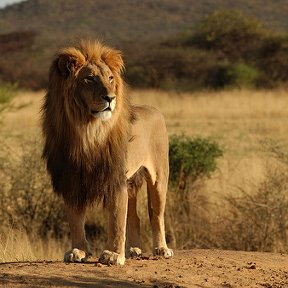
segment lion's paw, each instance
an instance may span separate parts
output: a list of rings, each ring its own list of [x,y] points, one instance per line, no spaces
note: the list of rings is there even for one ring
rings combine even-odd
[[[112,252],[108,250],[104,250],[99,258],[99,260],[98,261],[103,264],[110,265],[124,265],[125,261],[125,256],[120,256],[120,254],[118,253]]]
[[[142,255],[142,250],[140,248],[136,247],[130,247],[129,252],[129,256],[133,258],[141,257]]]
[[[67,251],[64,255],[64,262],[87,262],[88,256],[85,252],[85,251],[74,248],[74,249]]]
[[[163,256],[165,258],[170,258],[175,255],[174,254],[173,250],[168,248],[162,247],[158,247],[154,249],[154,255]]]

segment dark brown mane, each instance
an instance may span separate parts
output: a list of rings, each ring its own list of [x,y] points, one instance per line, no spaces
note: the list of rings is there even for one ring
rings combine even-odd
[[[80,208],[95,201],[104,200],[104,203],[112,201],[115,194],[126,184],[125,169],[127,144],[129,139],[131,121],[133,117],[132,108],[125,92],[125,87],[120,73],[123,67],[123,62],[119,51],[107,47],[98,42],[85,41],[78,47],[70,47],[61,51],[51,65],[48,90],[42,109],[42,126],[45,142],[43,153],[43,157],[47,162],[47,168],[51,176],[54,191],[62,196],[67,203],[74,207]],[[75,87],[74,83],[77,76],[77,71],[90,61],[97,58],[105,61],[113,73],[117,84],[117,94],[121,100],[117,101],[117,110],[111,121],[106,122],[89,120],[82,111],[77,108],[69,96],[73,95]],[[72,66],[68,70],[74,72],[73,77],[69,78],[61,71],[64,59],[69,59]]]

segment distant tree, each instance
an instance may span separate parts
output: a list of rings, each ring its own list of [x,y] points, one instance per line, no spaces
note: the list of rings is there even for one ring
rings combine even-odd
[[[283,86],[283,85],[287,87],[288,83],[288,35],[272,35],[266,38],[259,52],[258,59],[258,65],[259,69],[263,71],[260,80],[260,85],[265,87],[272,88],[276,86]]]
[[[185,42],[186,45],[198,46],[197,47],[208,50],[216,50],[220,51],[229,59],[251,59],[251,57],[255,57],[255,53],[261,45],[263,38],[267,36],[268,31],[263,26],[260,20],[244,15],[240,10],[217,10],[206,17],[195,27],[195,31],[192,37]]]

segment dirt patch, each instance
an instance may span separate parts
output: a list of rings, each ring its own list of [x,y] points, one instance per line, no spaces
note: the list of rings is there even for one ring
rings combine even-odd
[[[125,266],[105,266],[98,263],[96,258],[87,263],[75,264],[67,264],[60,262],[26,262],[0,263],[0,286],[9,287],[118,287],[147,287],[162,288],[191,287],[256,287],[277,288],[288,287],[288,254],[249,252],[243,252],[212,250],[199,250],[175,251],[175,257],[168,259],[157,258],[150,256],[143,259],[128,259]]]

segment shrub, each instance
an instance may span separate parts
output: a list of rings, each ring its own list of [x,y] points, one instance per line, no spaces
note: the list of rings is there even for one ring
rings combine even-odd
[[[277,143],[273,141],[264,141],[264,149],[273,159],[273,165],[267,166],[264,180],[256,186],[252,192],[247,192],[238,186],[236,197],[234,191],[232,195],[225,196],[223,206],[227,213],[220,212],[219,218],[221,219],[217,225],[216,233],[219,247],[226,249],[253,251],[280,252],[286,252],[288,248],[288,155],[287,151]]]
[[[216,168],[216,159],[222,155],[222,151],[216,143],[208,139],[202,138],[192,138],[184,136],[173,136],[170,141],[169,153],[170,165],[170,188],[171,192],[167,207],[168,218],[167,225],[168,237],[173,246],[180,248],[205,247],[211,246],[211,236],[209,235],[211,230],[210,211],[210,206],[207,195],[201,193],[205,178],[209,177]]]
[[[187,136],[174,136],[170,138],[169,150],[170,172],[170,183],[174,186],[183,183],[186,187],[188,181],[194,182],[198,179],[208,177],[216,168],[216,159],[222,155],[223,151],[219,148],[218,144],[208,139],[202,138],[191,138]]]
[[[268,170],[264,181],[256,188],[254,193],[248,194],[242,190],[239,197],[231,196],[225,197],[228,204],[227,208],[229,213],[226,219],[222,223],[222,229],[220,228],[218,232],[221,231],[220,236],[222,239],[222,248],[227,249],[252,251],[282,252],[287,251],[288,246],[287,242],[288,238],[288,199],[287,195],[288,189],[288,176],[287,172],[280,169]]]
[[[23,143],[20,159],[15,158],[15,155],[10,151],[8,147],[5,147],[5,155],[1,156],[1,162],[6,164],[0,166],[2,174],[6,181],[9,180],[10,185],[5,190],[2,186],[0,189],[0,219],[2,224],[1,230],[8,227],[12,227],[18,229],[24,229],[28,235],[37,235],[43,238],[50,237],[58,238],[69,232],[66,222],[62,202],[52,191],[50,181],[46,171],[44,163],[41,159],[39,146],[36,143],[30,142]]]
[[[224,71],[223,76],[223,82],[224,86],[230,87],[245,88],[250,88],[255,86],[257,82],[259,75],[259,73],[257,69],[253,67],[243,63],[238,63],[234,64],[228,65]]]

